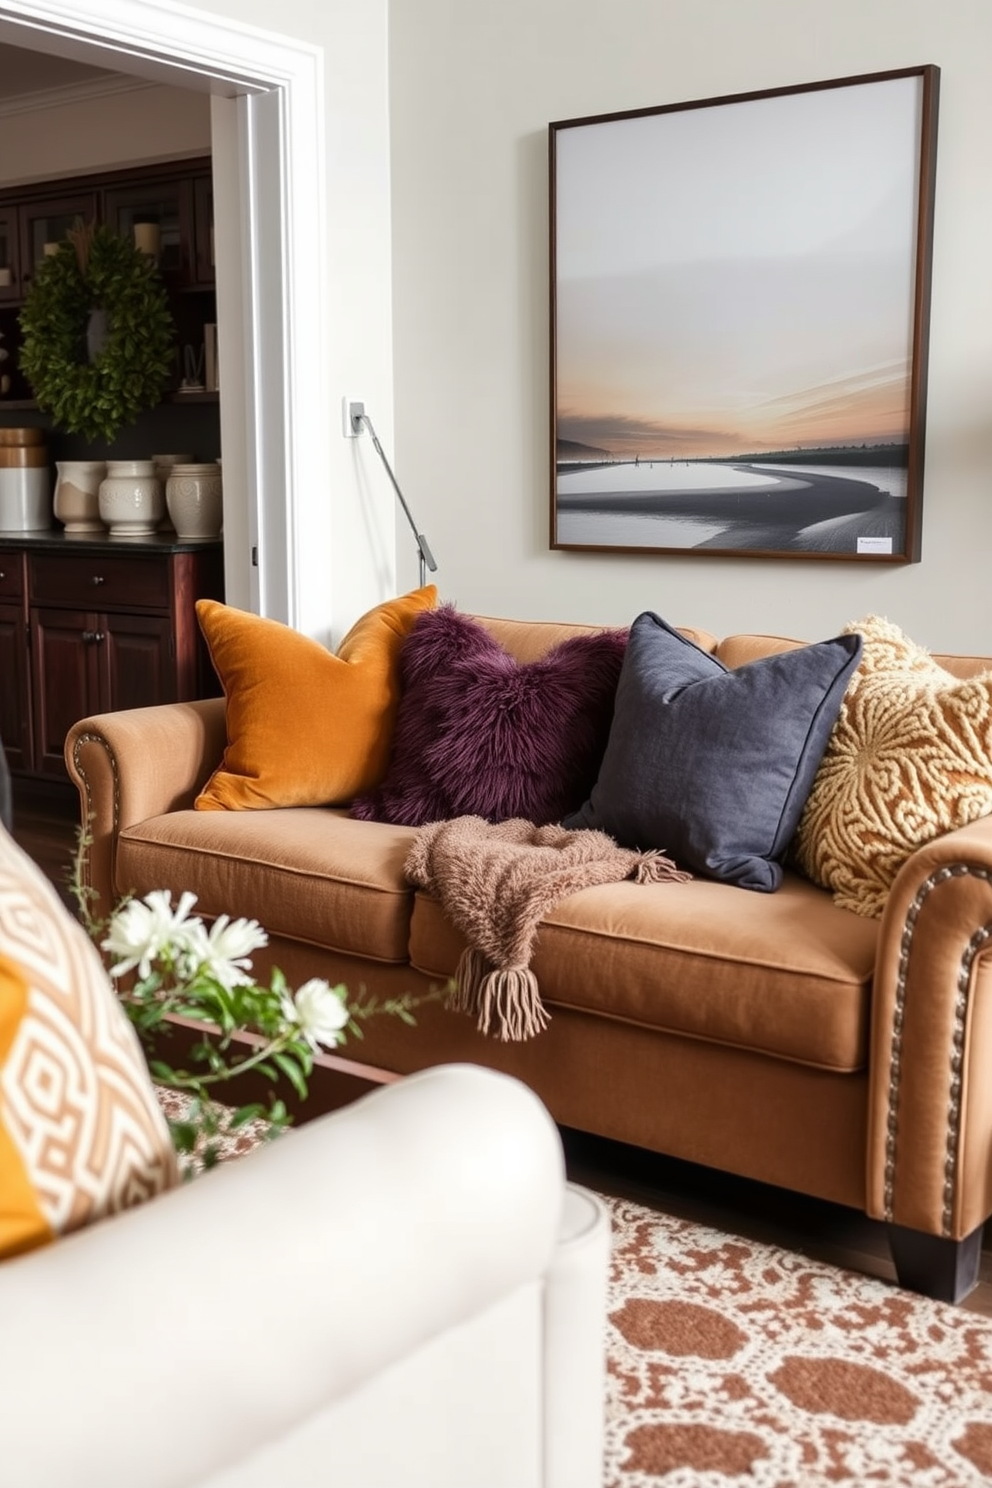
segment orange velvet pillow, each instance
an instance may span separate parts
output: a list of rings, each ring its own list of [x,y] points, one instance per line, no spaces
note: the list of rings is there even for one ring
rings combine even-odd
[[[436,604],[436,586],[429,585],[378,606],[360,618],[344,638],[336,654],[284,624],[209,600],[198,600],[195,610],[226,697],[227,746],[221,763],[194,802],[200,810],[237,810],[348,803],[380,782],[387,768],[399,693],[398,659],[402,643],[417,615]]]

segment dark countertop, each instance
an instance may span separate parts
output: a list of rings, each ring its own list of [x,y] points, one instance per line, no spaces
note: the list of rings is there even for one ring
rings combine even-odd
[[[222,539],[180,540],[175,532],[160,532],[144,535],[119,535],[108,532],[67,532],[60,528],[30,531],[0,530],[0,546],[47,552],[65,552],[70,550],[94,554],[128,553],[135,554],[154,554],[197,551],[222,548]]]

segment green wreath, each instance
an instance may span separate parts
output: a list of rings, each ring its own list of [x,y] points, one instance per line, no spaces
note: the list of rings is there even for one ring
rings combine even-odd
[[[50,412],[58,428],[109,443],[145,409],[156,406],[173,368],[176,345],[175,325],[155,262],[107,227],[79,224],[66,235],[57,252],[40,263],[19,317],[24,338],[18,359],[40,409]]]

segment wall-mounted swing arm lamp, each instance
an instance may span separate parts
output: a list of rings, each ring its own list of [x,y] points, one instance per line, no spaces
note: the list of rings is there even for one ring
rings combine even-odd
[[[415,537],[418,551],[420,583],[421,588],[425,585],[427,569],[434,573],[438,568],[424,533],[420,532],[390,464],[386,456],[370,419],[365,410],[363,403],[346,399],[344,409],[345,435],[358,436],[364,427],[368,432],[374,448],[388,475],[406,518]]]

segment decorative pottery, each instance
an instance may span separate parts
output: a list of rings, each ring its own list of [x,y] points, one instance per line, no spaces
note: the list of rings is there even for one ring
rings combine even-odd
[[[152,454],[152,459],[155,469],[155,473],[161,484],[164,495],[169,474],[176,464],[187,464],[195,462],[195,454],[191,452],[176,453]],[[159,531],[171,532],[175,530],[167,509],[159,524]]]
[[[56,461],[56,481],[53,502],[55,517],[64,524],[66,532],[87,532],[102,531],[104,527],[99,510],[99,488],[108,471],[106,461]]]
[[[141,535],[154,533],[163,515],[165,507],[161,484],[155,474],[153,461],[132,460],[128,461],[107,461],[107,474],[99,488],[99,514],[115,535]]]
[[[44,530],[50,528],[52,511],[50,470],[44,431],[38,427],[0,429],[0,531],[23,531]]]
[[[151,458],[155,469],[155,473],[163,485],[163,489],[174,466],[195,463],[195,455],[192,451],[183,453],[175,453],[153,454]]]
[[[179,538],[183,540],[209,540],[219,538],[223,521],[222,480],[219,463],[213,462],[197,464],[178,464],[173,467],[166,485],[166,500],[168,511]]]

